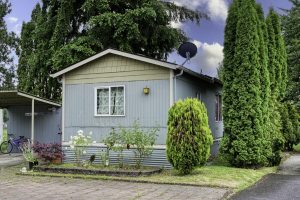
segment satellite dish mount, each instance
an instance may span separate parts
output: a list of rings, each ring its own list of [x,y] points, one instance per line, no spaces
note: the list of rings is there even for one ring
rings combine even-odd
[[[183,42],[185,43],[181,44],[178,50],[179,56],[180,54],[183,58],[187,58],[186,59],[183,63],[182,66],[197,54],[197,49],[196,45],[190,42]]]

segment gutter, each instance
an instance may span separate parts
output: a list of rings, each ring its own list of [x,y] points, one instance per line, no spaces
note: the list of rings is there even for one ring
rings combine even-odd
[[[177,77],[178,77],[183,75],[184,71],[185,70],[181,69],[180,73],[174,76],[174,103],[176,101],[177,97],[177,91],[176,93],[177,89],[176,81]]]

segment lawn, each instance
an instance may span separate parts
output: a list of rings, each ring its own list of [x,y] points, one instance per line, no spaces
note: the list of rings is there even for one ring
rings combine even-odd
[[[30,172],[26,175],[47,176],[59,177],[78,178],[90,179],[111,180],[126,181],[143,182],[155,183],[170,184],[175,184],[192,185],[214,187],[222,187],[229,188],[236,192],[244,189],[254,184],[258,181],[264,176],[268,174],[276,172],[277,168],[275,167],[270,167],[258,169],[257,170],[251,169],[244,169],[224,166],[214,165],[210,165],[195,169],[192,174],[184,176],[180,175],[174,170],[166,170],[159,174],[149,176],[133,177],[119,177],[100,175],[80,175],[55,173],[35,172]]]
[[[294,151],[299,152],[300,152],[300,142],[298,145],[294,145]]]
[[[172,183],[179,183],[199,185],[207,186],[220,187],[228,187],[233,189],[239,191],[243,189],[252,185],[259,180],[265,175],[271,173],[276,172],[276,167],[266,168],[262,168],[258,170],[248,169],[244,169],[222,166],[206,166],[201,168],[197,168],[191,175],[181,176],[176,173],[177,172],[171,171],[165,171],[161,174],[154,175],[150,177],[140,177],[135,179],[142,180],[147,180],[155,182]]]

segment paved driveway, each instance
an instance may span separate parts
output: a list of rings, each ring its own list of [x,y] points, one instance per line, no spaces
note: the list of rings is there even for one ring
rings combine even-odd
[[[248,189],[243,191],[236,195],[231,198],[234,200],[300,200],[300,153],[292,156],[282,164],[279,168],[280,169],[278,173],[267,176],[265,179],[256,185]]]
[[[16,171],[20,169],[19,165],[18,167],[3,168],[0,172],[0,200],[41,200],[39,199],[48,200],[68,200],[66,199],[83,200],[87,199],[90,200],[131,200],[139,199],[148,200],[162,200],[166,199],[179,200],[199,200],[203,199],[207,200],[214,199],[221,199],[226,194],[227,190],[219,188],[194,187],[188,186],[169,185],[147,184],[123,182],[74,179],[60,178],[38,177],[30,177],[14,175]]]
[[[22,154],[0,154],[0,168],[5,167],[17,165],[23,162],[24,160]]]

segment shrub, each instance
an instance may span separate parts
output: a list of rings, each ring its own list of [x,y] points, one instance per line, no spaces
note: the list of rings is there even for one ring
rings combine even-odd
[[[82,163],[81,160],[82,157],[85,153],[86,155],[86,150],[89,145],[92,144],[92,140],[91,138],[92,132],[89,133],[89,135],[84,135],[83,131],[81,130],[79,130],[76,136],[71,136],[70,147],[73,151],[74,150],[75,155],[77,164],[79,165]]]
[[[103,142],[107,147],[107,156],[105,157],[107,161],[107,158],[109,158],[110,152],[111,150],[117,152],[118,156],[118,160],[119,166],[121,169],[123,166],[123,151],[125,148],[123,142],[123,141],[121,138],[120,133],[116,132],[115,128],[112,128],[112,130],[109,134],[103,141]],[[103,160],[104,159],[104,155],[103,154],[101,157],[103,156]],[[104,164],[104,162],[106,161],[102,160]]]
[[[64,155],[62,150],[62,146],[60,144],[56,143],[43,144],[41,143],[35,143],[33,147],[34,152],[37,153],[39,159],[40,159],[46,162],[53,162],[53,161],[58,159],[62,159]]]
[[[103,143],[104,142],[108,149],[108,153],[111,150],[118,152],[119,167],[123,167],[123,151],[126,149],[132,149],[135,155],[135,163],[137,169],[141,168],[142,161],[151,154],[153,150],[153,146],[155,142],[157,137],[157,133],[158,129],[156,128],[151,129],[148,131],[143,130],[139,124],[137,120],[133,124],[132,128],[127,129],[120,127],[118,131],[114,129],[111,131],[108,137],[104,139]]]
[[[292,151],[293,149],[293,145],[299,144],[300,140],[299,121],[299,115],[295,106],[292,104],[288,102],[284,102],[281,109],[281,115],[282,131],[285,141],[284,145],[286,150]]]
[[[209,128],[207,112],[205,105],[197,99],[191,99],[189,98],[183,101],[181,100],[177,102],[170,108],[168,116],[168,124],[167,147],[167,156],[169,161],[173,166],[176,169],[183,174],[188,174],[197,166],[203,165],[207,160],[210,154],[210,146],[213,142],[213,138],[211,132]]]
[[[153,146],[155,142],[157,137],[157,133],[158,129],[156,128],[148,130],[150,131],[145,131],[141,129],[137,121],[135,122],[134,123],[133,128],[127,131],[125,131],[125,135],[129,136],[131,143],[135,148],[133,148],[133,151],[135,155],[136,167],[139,168],[141,167],[141,163],[143,162],[144,158],[150,156],[153,150]],[[127,138],[129,137],[124,137]]]
[[[27,162],[35,162],[37,161],[37,157],[33,149],[33,146],[30,140],[26,141],[28,142],[23,142],[20,148],[22,152],[23,156]]]

